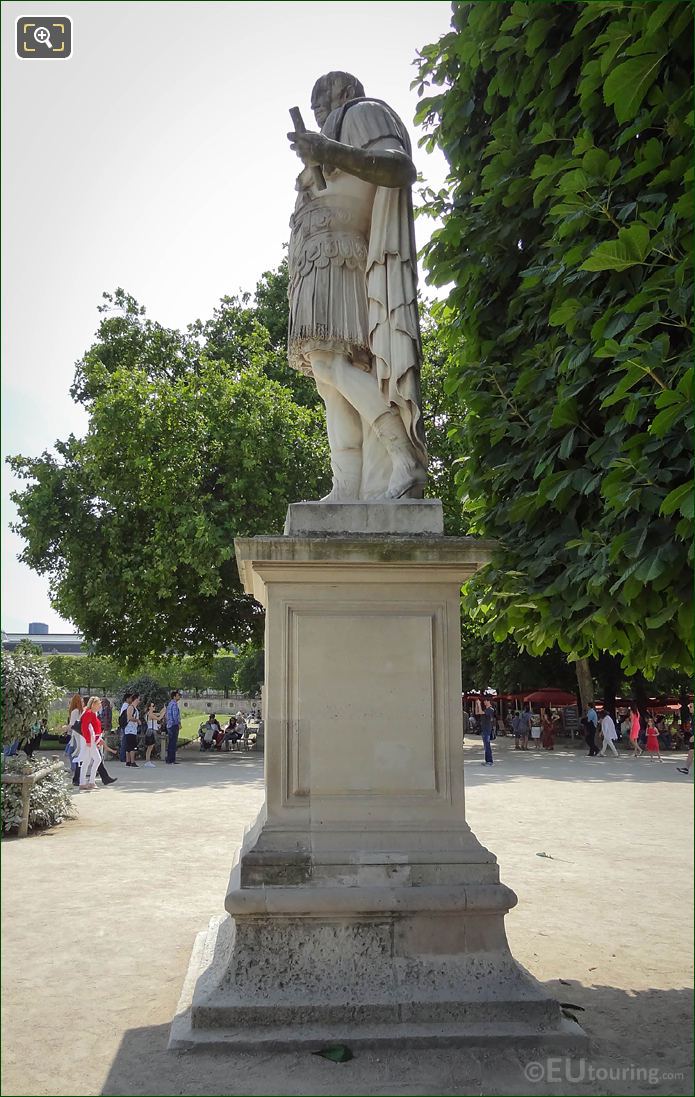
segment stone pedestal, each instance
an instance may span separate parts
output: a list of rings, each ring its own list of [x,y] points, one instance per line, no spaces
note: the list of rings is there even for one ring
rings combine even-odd
[[[218,1044],[239,1046],[316,1044],[338,1038],[350,1043],[404,1040],[424,1043],[503,1040],[570,1043],[582,1030],[562,1018],[558,1004],[512,959],[506,940],[503,917],[517,899],[501,882],[495,857],[478,842],[465,821],[462,752],[459,598],[461,583],[489,558],[490,544],[468,538],[449,538],[428,533],[342,534],[338,532],[236,540],[237,558],[245,589],[266,607],[265,761],[266,805],[247,835],[233,870],[223,916],[198,938],[170,1047]],[[415,510],[402,518],[412,531]],[[421,521],[431,526],[431,511]]]

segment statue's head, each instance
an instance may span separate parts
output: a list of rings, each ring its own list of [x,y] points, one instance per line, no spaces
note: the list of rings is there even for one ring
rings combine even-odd
[[[313,112],[318,126],[322,127],[329,114],[349,100],[365,96],[364,88],[360,81],[350,73],[339,71],[332,71],[320,77],[316,82],[312,90],[311,99],[311,108]]]

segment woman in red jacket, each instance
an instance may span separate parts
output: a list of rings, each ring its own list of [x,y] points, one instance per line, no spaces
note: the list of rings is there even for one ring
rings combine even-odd
[[[98,769],[101,764],[101,755],[99,750],[102,734],[101,724],[97,714],[102,702],[99,697],[91,696],[82,714],[80,732],[83,742],[77,761],[80,765],[80,791],[90,791],[96,788],[95,783]]]

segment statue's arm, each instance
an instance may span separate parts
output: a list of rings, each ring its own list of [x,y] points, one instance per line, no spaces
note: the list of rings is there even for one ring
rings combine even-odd
[[[321,134],[313,132],[297,133],[288,133],[292,148],[306,164],[318,163],[343,171],[374,185],[396,188],[412,185],[416,178],[416,169],[410,157],[400,148],[375,147],[363,149],[330,139]]]

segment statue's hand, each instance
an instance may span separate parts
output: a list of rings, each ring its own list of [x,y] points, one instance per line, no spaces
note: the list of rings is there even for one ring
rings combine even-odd
[[[308,131],[303,133],[291,132],[287,134],[291,147],[306,165],[322,164],[324,161],[329,142],[322,134]]]

